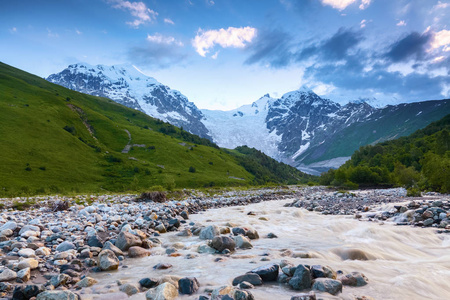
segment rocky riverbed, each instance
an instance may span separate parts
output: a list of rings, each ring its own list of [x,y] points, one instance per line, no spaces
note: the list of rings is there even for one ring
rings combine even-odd
[[[321,225],[310,227],[311,249],[301,247],[287,222],[297,223],[305,213],[317,216],[321,223],[335,217],[326,215],[331,214],[348,217],[337,220],[343,224],[366,220],[382,224],[389,222],[400,225],[410,224],[422,227],[438,227],[442,232],[448,230],[449,198],[441,195],[429,195],[424,199],[406,200],[402,189],[341,193],[318,187],[291,187],[242,191],[235,191],[213,196],[197,193],[179,201],[154,202],[147,199],[137,199],[137,195],[57,197],[44,197],[33,199],[2,199],[8,207],[13,202],[36,202],[41,207],[24,211],[4,209],[0,216],[0,243],[2,263],[0,277],[0,290],[4,298],[23,299],[127,299],[174,299],[178,297],[188,299],[270,299],[274,295],[282,295],[280,299],[334,299],[335,295],[348,299],[370,299],[372,291],[377,289],[373,282],[379,276],[357,262],[375,259],[387,259],[383,255],[340,245],[341,241],[329,240],[331,249],[320,247],[315,239],[326,233],[319,230]],[[303,233],[297,238],[306,242],[307,233]],[[436,237],[432,243],[440,243]]]

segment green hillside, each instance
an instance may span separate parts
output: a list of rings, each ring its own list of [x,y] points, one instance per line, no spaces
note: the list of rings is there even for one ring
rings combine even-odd
[[[433,190],[446,193],[450,193],[450,114],[442,119],[429,125],[423,129],[419,130],[408,136],[370,146],[362,147],[352,155],[351,159],[337,170],[331,170],[321,175],[321,183],[341,186],[354,187],[355,185],[364,186],[388,185],[403,186],[412,190]]]
[[[259,174],[250,172],[243,167],[245,159],[230,152],[220,149],[213,143],[137,111],[120,105],[109,99],[85,95],[48,82],[38,77],[4,64],[0,63],[0,197],[56,193],[80,193],[141,191],[160,185],[168,189],[175,188],[213,186],[233,186],[272,182],[281,183],[305,181],[307,177],[299,178],[298,173],[294,176],[261,178]],[[260,166],[271,172],[270,168]],[[121,153],[128,149],[128,153]]]

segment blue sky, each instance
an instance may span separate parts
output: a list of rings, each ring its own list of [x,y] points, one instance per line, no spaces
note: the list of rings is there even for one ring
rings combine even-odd
[[[440,0],[190,0],[16,0],[12,1],[0,1],[0,61],[43,77],[60,71],[72,63],[81,62],[92,64],[133,64],[145,73],[172,88],[180,91],[201,108],[230,109],[253,102],[266,93],[278,98],[284,93],[306,86],[320,95],[341,103],[361,99],[380,104],[386,104],[446,98],[450,98],[450,1]]]

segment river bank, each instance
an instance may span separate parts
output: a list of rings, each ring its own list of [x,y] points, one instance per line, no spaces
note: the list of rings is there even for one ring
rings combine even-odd
[[[22,212],[5,210],[0,216],[0,233],[3,270],[0,277],[4,279],[0,286],[5,297],[11,297],[15,286],[29,285],[28,292],[32,290],[44,300],[42,291],[56,289],[54,293],[70,293],[63,290],[68,289],[85,299],[125,299],[145,299],[148,292],[139,281],[148,277],[160,282],[169,281],[176,284],[180,277],[195,277],[201,287],[192,295],[179,296],[186,299],[197,299],[201,296],[214,298],[214,291],[225,285],[231,285],[234,278],[260,266],[277,264],[285,267],[276,271],[289,282],[300,265],[307,266],[318,265],[342,272],[330,276],[338,279],[353,272],[363,272],[368,279],[368,284],[357,288],[345,286],[335,294],[346,299],[366,297],[378,298],[393,282],[392,299],[418,297],[423,292],[434,300],[449,292],[440,280],[427,271],[433,266],[433,273],[448,274],[448,250],[450,243],[446,235],[439,237],[434,229],[392,226],[387,218],[382,222],[368,214],[380,214],[380,207],[393,210],[403,201],[402,190],[391,190],[384,194],[362,195],[364,206],[347,208],[342,198],[350,196],[316,187],[301,188],[293,187],[287,189],[271,189],[233,192],[210,197],[199,195],[181,201],[153,202],[136,202],[136,196],[101,196],[88,206],[78,204],[84,197],[68,199],[54,197],[42,200],[48,202],[39,209]],[[279,283],[275,281],[249,290],[241,289],[246,300],[251,293],[255,299],[270,299],[276,294],[281,299],[288,299],[299,293],[289,284]],[[331,216],[321,214],[317,207],[305,209],[295,207],[295,203],[317,200],[319,193],[329,202],[334,197],[340,202],[339,208],[347,211],[347,215]],[[222,250],[221,254],[207,245],[217,235],[228,237],[235,242],[235,251]],[[51,202],[66,200],[72,204],[67,210],[52,212],[47,207],[54,207]],[[436,201],[442,201],[441,209],[447,207],[448,199],[441,195],[431,195],[423,202],[431,205]],[[429,284],[420,292],[408,291],[420,278]],[[316,289],[316,297],[326,299],[336,297]],[[411,266],[423,263],[424,270],[419,274]],[[17,295],[21,289],[25,295],[25,288],[16,287]],[[116,267],[119,271],[100,271]],[[373,222],[360,222],[365,218]],[[407,207],[409,201],[399,207]],[[398,272],[405,273],[399,279]]]

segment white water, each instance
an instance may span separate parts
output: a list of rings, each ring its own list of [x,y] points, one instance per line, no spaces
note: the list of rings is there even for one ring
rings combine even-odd
[[[153,277],[158,278],[164,275],[195,276],[201,284],[200,290],[194,295],[180,297],[180,299],[197,299],[206,287],[215,287],[230,284],[233,278],[259,266],[271,263],[279,263],[283,258],[295,263],[328,265],[335,270],[341,270],[345,273],[356,271],[364,273],[369,279],[369,284],[363,287],[344,287],[342,293],[335,297],[325,293],[318,294],[318,298],[329,299],[354,299],[354,296],[370,296],[376,299],[450,299],[450,235],[435,234],[434,229],[425,229],[362,221],[358,221],[350,216],[326,216],[292,207],[283,207],[283,204],[292,200],[266,202],[242,207],[231,207],[210,210],[204,213],[190,216],[190,221],[207,225],[215,224],[223,227],[228,221],[243,226],[251,226],[259,232],[260,239],[252,241],[254,248],[249,250],[238,250],[228,258],[221,255],[201,254],[196,259],[185,259],[186,254],[195,252],[199,244],[205,244],[197,237],[180,237],[172,233],[162,234],[161,239],[167,247],[176,242],[183,242],[186,247],[181,251],[182,257],[170,257],[164,254],[165,248],[152,248],[154,255],[140,259],[127,259],[124,264],[129,268],[122,268],[117,272],[90,274],[101,282],[85,292],[91,293],[114,292],[118,290],[115,280],[120,279],[134,283],[145,277]],[[258,299],[270,299],[287,300],[297,292],[279,284],[266,284],[250,291]],[[309,252],[314,258],[305,259],[281,256],[287,248],[296,254]],[[173,264],[173,268],[166,270],[153,270],[153,266],[161,262]],[[359,252],[370,260],[348,260],[342,259]],[[123,295],[115,298],[111,294],[93,298],[98,299],[123,299]],[[130,299],[145,299],[145,292],[130,297]],[[270,262],[260,261],[264,252],[269,254]],[[279,237],[275,239],[264,238],[271,231]],[[226,261],[214,262],[216,257],[224,257]],[[249,211],[255,212],[256,216],[246,215]],[[260,220],[264,215],[269,221]],[[108,283],[111,287],[105,288]]]

